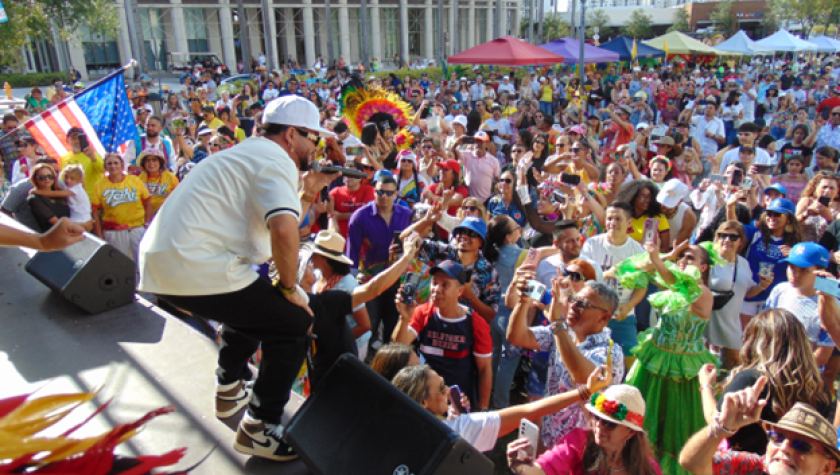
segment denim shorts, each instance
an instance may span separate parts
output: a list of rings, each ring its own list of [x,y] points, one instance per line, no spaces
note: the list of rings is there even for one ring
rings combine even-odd
[[[622,321],[611,319],[607,325],[611,330],[611,336],[615,343],[621,347],[626,358],[632,356],[630,350],[638,345],[637,333],[637,321],[635,316],[629,316]]]
[[[525,388],[528,395],[535,396],[545,396],[548,364],[548,358],[541,354],[535,352],[533,357],[530,371],[528,375]]]

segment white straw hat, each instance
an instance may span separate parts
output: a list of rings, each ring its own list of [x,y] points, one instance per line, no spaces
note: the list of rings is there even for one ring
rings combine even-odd
[[[593,394],[590,401],[584,405],[594,416],[619,424],[639,432],[644,432],[644,421],[646,410],[646,405],[641,393],[636,387],[624,384],[610,386],[603,392]]]

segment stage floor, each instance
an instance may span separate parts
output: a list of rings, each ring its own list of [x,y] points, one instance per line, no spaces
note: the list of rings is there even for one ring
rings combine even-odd
[[[192,473],[197,474],[257,474],[302,475],[310,473],[301,461],[278,463],[246,456],[233,450],[232,444],[239,415],[227,424],[217,419],[214,412],[214,387],[217,352],[215,344],[187,325],[140,297],[135,303],[95,316],[85,314],[24,271],[24,265],[29,259],[27,252],[18,248],[0,248],[0,382],[0,398],[39,390],[39,394],[87,391],[103,388],[95,402],[77,410],[60,427],[67,428],[92,413],[97,405],[113,398],[111,405],[85,427],[79,436],[95,434],[110,428],[117,423],[133,420],[153,409],[172,404],[177,412],[153,419],[141,433],[120,446],[118,452],[125,455],[160,454],[177,447],[188,447],[187,455],[177,467],[184,468],[194,464],[215,448],[209,458]]]

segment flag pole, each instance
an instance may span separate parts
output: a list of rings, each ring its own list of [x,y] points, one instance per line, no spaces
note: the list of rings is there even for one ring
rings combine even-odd
[[[48,108],[48,109],[30,118],[10,132],[0,136],[0,143],[9,136],[16,133],[21,129],[24,128],[26,123],[33,120],[46,112],[55,110],[61,104],[70,99],[81,95],[118,75],[124,73],[129,68],[137,67],[137,62],[132,58],[127,64],[101,78],[81,91]]]

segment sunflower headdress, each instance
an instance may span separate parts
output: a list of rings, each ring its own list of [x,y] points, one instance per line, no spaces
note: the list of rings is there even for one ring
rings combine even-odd
[[[399,135],[399,129],[405,128],[411,123],[413,114],[409,105],[398,96],[380,88],[370,88],[356,78],[342,86],[339,102],[339,113],[346,119],[351,132],[354,136],[360,136],[363,126],[370,122],[374,122],[384,114],[388,116],[396,123],[397,127],[394,131],[395,135]]]

